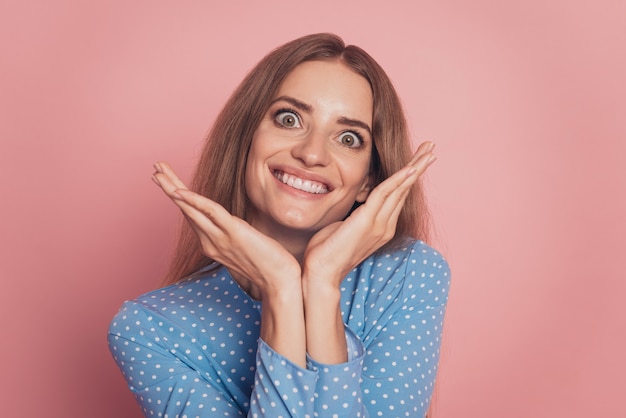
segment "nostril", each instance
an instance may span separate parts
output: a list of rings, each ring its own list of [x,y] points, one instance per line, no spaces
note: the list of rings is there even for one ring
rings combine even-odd
[[[327,164],[329,159],[326,141],[321,139],[317,139],[308,138],[293,148],[292,155],[302,161],[306,166],[323,165]]]

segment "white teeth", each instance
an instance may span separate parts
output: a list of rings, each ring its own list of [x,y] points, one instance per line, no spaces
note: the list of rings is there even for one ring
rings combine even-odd
[[[300,178],[294,176],[277,170],[274,174],[277,179],[293,188],[310,193],[317,194],[321,194],[328,193],[328,188],[323,184],[308,180],[304,180]]]

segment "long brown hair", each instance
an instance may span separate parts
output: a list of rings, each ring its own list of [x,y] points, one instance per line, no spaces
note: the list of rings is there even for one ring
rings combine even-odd
[[[412,154],[407,125],[401,103],[390,80],[381,67],[363,49],[352,45],[346,46],[340,37],[324,33],[305,36],[292,41],[270,52],[253,68],[233,93],[218,116],[207,138],[191,184],[192,190],[211,199],[225,207],[230,213],[243,219],[247,219],[247,209],[249,205],[245,190],[244,176],[248,153],[253,135],[282,82],[291,71],[302,62],[314,60],[339,60],[369,81],[373,95],[373,118],[372,135],[374,143],[371,168],[375,186],[407,164]],[[399,246],[405,238],[409,236],[427,241],[428,237],[428,215],[421,183],[418,183],[408,197],[399,217],[394,238],[382,248]],[[202,253],[194,232],[185,222],[182,226],[176,250],[165,284],[175,283],[214,262]]]

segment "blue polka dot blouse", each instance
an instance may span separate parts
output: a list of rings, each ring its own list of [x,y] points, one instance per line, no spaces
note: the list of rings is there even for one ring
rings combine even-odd
[[[225,268],[218,268],[198,277],[148,293],[124,304],[110,325],[108,340],[112,354],[140,405],[146,417],[371,417],[423,417],[428,407],[437,371],[443,321],[450,280],[448,265],[441,255],[421,241],[413,241],[404,249],[371,256],[353,270],[341,284],[341,305],[349,351],[347,363],[331,365],[321,364],[308,357],[306,368],[299,367],[276,352],[259,338],[262,303],[251,299],[236,283]]]

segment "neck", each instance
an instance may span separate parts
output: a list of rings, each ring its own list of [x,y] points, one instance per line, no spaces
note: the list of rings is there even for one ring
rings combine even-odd
[[[277,241],[302,265],[304,254],[310,239],[315,233],[315,231],[300,231],[278,225],[274,225],[270,228],[257,227],[257,226],[253,224],[255,228],[265,235]]]
[[[300,229],[287,226],[277,222],[269,216],[257,213],[253,210],[250,210],[248,222],[257,230],[268,237],[273,239],[279,243],[302,265],[304,254],[310,240],[317,231],[308,229]]]
[[[252,226],[265,235],[275,240],[285,248],[298,262],[302,266],[305,251],[309,241],[316,231],[299,231],[279,225],[273,225],[270,229],[266,224],[256,225],[251,221]],[[252,299],[260,301],[262,298],[261,291],[245,277],[236,272],[229,269],[231,275],[239,285]]]

